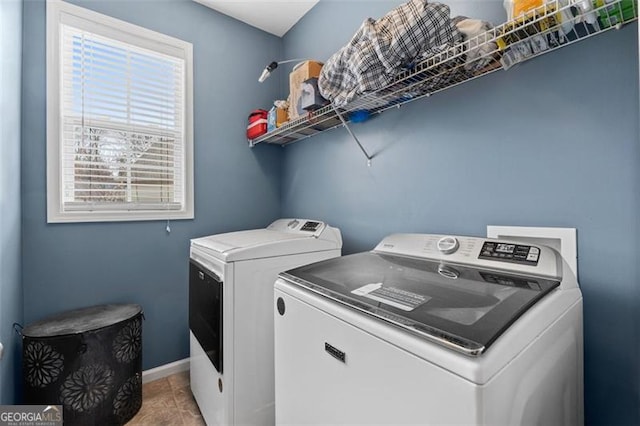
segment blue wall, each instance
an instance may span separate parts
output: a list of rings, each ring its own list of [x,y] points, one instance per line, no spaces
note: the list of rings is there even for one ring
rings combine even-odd
[[[5,355],[0,362],[0,404],[13,404],[20,375],[20,343],[12,327],[13,322],[21,323],[23,319],[23,297],[20,279],[20,178],[20,95],[22,38],[22,0],[2,0],[0,4],[0,166],[0,341],[4,346]]]
[[[578,228],[580,282],[584,297],[585,353],[585,411],[588,424],[640,424],[640,342],[637,337],[640,312],[638,251],[640,204],[640,154],[638,122],[638,58],[636,23],[549,54],[506,71],[501,71],[391,111],[352,128],[368,151],[376,154],[371,167],[344,129],[336,129],[286,147],[282,186],[282,211],[285,216],[318,217],[342,229],[345,254],[370,249],[385,235],[396,232],[426,232],[486,236],[486,225],[558,226]],[[379,17],[399,2],[340,2],[323,0],[284,37],[285,57],[311,57],[324,60],[346,43],[366,16]],[[452,12],[499,22],[505,21],[500,2],[474,2],[456,1]]]
[[[276,58],[314,57],[324,61],[348,40],[366,16],[379,17],[401,1],[322,1],[281,40],[187,0],[140,1],[72,1],[88,8],[192,42],[195,61],[195,150],[196,220],[172,222],[172,234],[166,235],[163,222],[46,225],[45,134],[45,8],[42,0],[24,2],[22,177],[24,320],[27,324],[54,312],[98,303],[137,302],[145,308],[144,369],[187,357],[187,241],[194,236],[261,226],[280,216],[318,217],[343,229],[345,254],[369,249],[391,232],[432,232],[484,235],[486,224],[577,227],[579,235],[579,271],[585,306],[585,410],[588,424],[640,424],[640,326],[640,250],[640,148],[638,142],[638,50],[635,24],[551,53],[506,72],[498,72],[385,114],[353,128],[367,149],[376,154],[371,167],[342,128],[281,149],[263,145],[248,150],[243,135],[248,112],[286,94],[286,68],[260,86],[254,81],[265,64]],[[5,125],[16,132],[15,117],[4,113],[7,98],[17,112],[20,99],[3,94],[2,135],[2,269],[0,273],[0,339],[10,342],[10,323],[21,318],[18,249],[19,209],[5,207],[5,199],[19,200],[15,181],[5,181],[5,170],[16,169],[17,135],[5,142]],[[452,1],[452,12],[499,22],[505,20],[500,1]],[[3,68],[5,63],[5,31],[12,31],[12,51],[20,20],[10,2],[0,0],[1,11],[11,10],[9,27],[2,21]],[[3,359],[0,402],[12,400],[7,367],[17,359]],[[1,90],[16,87],[0,81]]]
[[[194,43],[195,220],[172,221],[170,234],[165,233],[165,221],[77,224],[46,224],[46,202],[45,49],[45,2],[31,0],[24,3],[23,122],[22,176],[24,320],[27,324],[51,314],[74,308],[106,303],[140,303],[145,311],[143,342],[143,368],[147,369],[188,357],[188,254],[190,238],[214,233],[265,226],[280,215],[279,194],[281,151],[278,147],[266,146],[249,149],[244,135],[249,112],[255,108],[267,106],[277,93],[277,85],[258,85],[256,81],[261,69],[273,58],[281,55],[281,40],[218,13],[190,0],[152,1],[72,1],[78,5]]]

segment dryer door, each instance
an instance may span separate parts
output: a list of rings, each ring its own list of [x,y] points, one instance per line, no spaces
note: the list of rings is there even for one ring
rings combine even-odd
[[[223,282],[214,272],[210,271],[191,258],[190,263],[189,288],[189,327],[218,372],[222,374],[223,348]]]

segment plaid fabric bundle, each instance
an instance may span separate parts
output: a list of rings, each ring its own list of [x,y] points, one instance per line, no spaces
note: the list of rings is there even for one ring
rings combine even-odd
[[[369,18],[364,22],[348,44],[342,48],[325,63],[318,80],[319,89],[323,97],[332,101],[335,106],[342,107],[359,95],[382,88],[390,82],[398,73],[411,66],[415,61],[426,57],[460,41],[461,35],[450,18],[449,6],[437,3],[428,4],[426,0],[412,0],[392,10],[378,21]]]

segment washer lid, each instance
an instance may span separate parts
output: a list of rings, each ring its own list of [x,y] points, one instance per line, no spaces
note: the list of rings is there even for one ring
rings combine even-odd
[[[233,232],[208,236],[191,240],[191,247],[201,250],[207,254],[227,262],[241,260],[254,259],[328,250],[341,249],[342,243],[340,231],[321,222],[295,219],[281,219],[271,224],[268,228]]]
[[[558,281],[434,261],[381,253],[369,252],[345,256],[316,263],[291,270],[279,275],[284,279],[326,297],[407,330],[424,338],[472,356],[480,355],[519,317],[538,301],[559,285]]]

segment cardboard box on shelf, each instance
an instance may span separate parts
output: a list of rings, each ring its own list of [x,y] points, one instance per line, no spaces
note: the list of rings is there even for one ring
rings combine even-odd
[[[305,80],[319,76],[323,63],[309,60],[297,65],[290,74],[289,79],[290,86],[289,105],[289,119],[294,120],[299,118],[307,113],[301,106],[302,89],[302,85]]]
[[[276,118],[275,123],[276,121],[276,127],[280,127],[288,121],[288,112],[286,109],[282,108],[276,107]]]
[[[285,109],[274,106],[270,109],[267,120],[268,126],[268,133],[274,130],[282,125],[287,122],[287,110]]]

